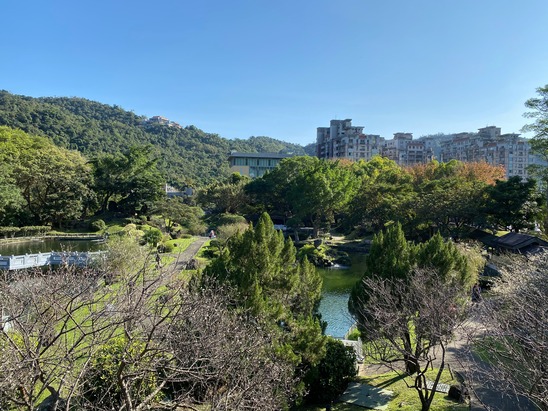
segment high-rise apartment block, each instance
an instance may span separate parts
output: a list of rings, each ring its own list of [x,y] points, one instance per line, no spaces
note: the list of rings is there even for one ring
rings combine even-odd
[[[414,140],[411,133],[394,133],[394,140],[386,140],[379,135],[363,133],[364,126],[352,126],[350,118],[343,120],[331,120],[330,127],[317,127],[317,136],[316,153],[319,158],[330,159],[369,160],[376,155],[387,157],[403,165],[410,165],[429,161],[433,159],[432,149],[424,141]]]
[[[515,133],[501,134],[500,127],[491,126],[483,128],[479,128],[477,133],[463,133],[455,134],[454,137],[441,143],[440,161],[447,161],[455,159],[462,161],[471,162],[484,161],[493,165],[503,165],[506,171],[506,177],[519,176],[525,179],[529,177],[527,170],[528,166],[534,164],[546,165],[540,158],[532,153],[529,142]]]
[[[478,129],[477,133],[464,132],[450,135],[430,136],[413,140],[413,133],[395,133],[393,139],[387,140],[379,135],[363,134],[364,126],[352,126],[350,118],[343,120],[331,120],[330,127],[318,127],[317,134],[316,154],[320,158],[329,159],[370,160],[375,154],[391,159],[403,166],[429,162],[435,159],[444,162],[454,159],[465,162],[475,162],[484,161],[493,165],[503,165],[506,171],[506,177],[517,176],[528,179],[527,167],[532,164],[548,166],[548,164],[532,153],[529,142],[515,133],[501,134],[501,128],[494,126],[490,126]]]

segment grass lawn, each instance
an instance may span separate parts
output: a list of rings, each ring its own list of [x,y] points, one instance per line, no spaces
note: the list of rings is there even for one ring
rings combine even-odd
[[[179,253],[185,250],[189,245],[195,241],[195,240],[194,236],[190,238],[180,238],[166,241],[166,244],[170,244],[174,245],[175,248],[174,248],[172,253]]]
[[[399,375],[395,372],[391,372],[375,376],[358,377],[358,381],[391,391],[395,394],[385,410],[390,411],[416,411],[421,409],[420,399],[416,390],[407,386],[406,383],[413,384],[412,378],[408,377],[404,378]],[[446,394],[436,392],[430,411],[462,411],[469,410],[468,404],[460,404],[455,401],[448,398]],[[332,411],[352,411],[365,410],[361,407],[344,403],[335,403],[332,407]],[[450,372],[445,370],[439,382],[451,385],[459,383],[456,380],[452,380]],[[298,409],[301,411],[324,411],[326,407],[313,406],[309,406]],[[436,370],[427,372],[427,377],[431,380],[435,379]]]

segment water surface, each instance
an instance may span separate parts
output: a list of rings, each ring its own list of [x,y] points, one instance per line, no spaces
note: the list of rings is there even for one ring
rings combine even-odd
[[[87,240],[80,240],[62,241],[50,238],[28,241],[4,244],[0,243],[0,255],[18,255],[44,253],[54,251],[76,251],[80,252],[91,251],[98,251],[104,249],[104,244],[100,242]]]
[[[348,301],[352,287],[361,279],[365,270],[365,254],[351,254],[352,266],[348,268],[317,268],[323,279],[322,298],[319,308],[323,320],[327,322],[326,334],[335,337],[343,337],[347,332],[354,322],[348,311]]]

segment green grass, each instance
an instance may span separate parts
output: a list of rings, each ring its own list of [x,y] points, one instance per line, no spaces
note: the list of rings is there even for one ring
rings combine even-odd
[[[388,404],[387,411],[413,411],[420,410],[421,404],[416,389],[408,386],[414,383],[413,377],[408,377],[402,378],[395,372],[391,372],[385,374],[369,377],[361,377],[360,381],[374,386],[383,388],[391,391],[395,394],[392,399]],[[461,411],[468,410],[469,406],[465,404],[460,404],[451,399],[445,394],[437,392],[434,397],[430,411],[450,411],[448,410]],[[439,382],[451,385],[459,383],[452,379],[450,371],[445,369]],[[427,371],[427,378],[433,381],[435,379],[438,369]]]
[[[404,377],[395,372],[386,373],[386,374],[364,377],[357,377],[358,381],[377,387],[392,391],[394,395],[392,399],[387,405],[386,411],[416,411],[421,409],[420,399],[416,390],[406,384],[412,385],[413,381],[411,377]],[[446,394],[436,392],[430,411],[462,411],[469,410],[468,404],[460,404],[448,398]],[[335,403],[332,407],[332,411],[364,411],[363,407],[353,405],[344,403]],[[450,385],[459,383],[452,379],[450,372],[445,369],[439,383],[445,383]],[[304,406],[297,409],[300,411],[324,411],[326,407],[314,406]],[[434,380],[437,370],[435,369],[428,372],[427,376],[430,380]]]
[[[178,253],[183,251],[191,244],[195,241],[195,238],[191,237],[193,238],[182,238],[170,240],[166,241],[166,244],[171,244],[175,246],[173,253]]]

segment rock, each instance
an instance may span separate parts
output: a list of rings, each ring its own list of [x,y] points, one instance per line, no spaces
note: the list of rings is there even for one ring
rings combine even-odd
[[[453,386],[450,386],[448,394],[449,398],[453,399],[460,402],[462,397],[462,389],[459,387],[455,385],[451,385]]]
[[[35,411],[52,411],[56,398],[55,396],[50,395],[43,401],[39,404]],[[66,402],[64,399],[60,398],[58,399],[57,410],[58,410],[62,409],[66,407]]]

